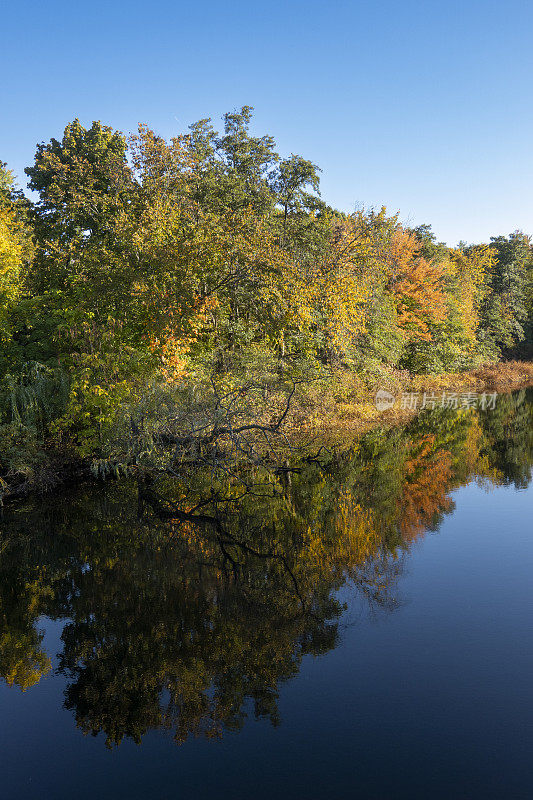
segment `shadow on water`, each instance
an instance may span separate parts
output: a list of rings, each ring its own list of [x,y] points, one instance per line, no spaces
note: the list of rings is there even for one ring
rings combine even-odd
[[[0,540],[0,675],[9,685],[28,690],[51,670],[51,654],[45,652],[38,619],[44,616],[64,623],[57,669],[66,680],[64,703],[83,732],[102,735],[109,747],[128,737],[139,743],[147,730],[169,729],[178,744],[192,735],[216,736],[243,728],[248,712],[277,724],[279,684],[297,674],[304,654],[320,655],[337,646],[347,590],[374,613],[393,613],[398,603],[398,580],[412,544],[429,530],[435,531],[452,508],[451,491],[474,480],[490,485],[528,486],[533,460],[533,397],[523,392],[499,398],[495,410],[427,411],[406,427],[371,432],[346,449],[311,457],[271,475],[259,470],[213,489],[209,475],[195,474],[181,480],[138,484],[126,481],[86,488],[61,498],[29,502],[5,512]]]

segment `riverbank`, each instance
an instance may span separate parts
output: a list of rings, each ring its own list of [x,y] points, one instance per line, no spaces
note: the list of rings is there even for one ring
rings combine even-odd
[[[477,402],[493,403],[492,395],[509,393],[533,385],[533,361],[508,361],[484,365],[470,371],[432,375],[417,375],[401,370],[383,370],[377,375],[363,378],[352,373],[344,373],[331,391],[327,392],[321,386],[302,400],[293,417],[293,426],[304,433],[312,433],[330,440],[338,436],[359,435],[376,426],[391,426],[406,422],[425,408],[448,403],[448,407],[459,407],[467,403],[473,405]]]
[[[467,372],[432,375],[414,375],[406,371],[380,369],[379,374],[361,376],[348,371],[336,373],[330,381],[305,386],[300,395],[296,397],[284,429],[288,439],[296,441],[309,440],[330,445],[348,442],[373,428],[380,426],[388,428],[407,422],[426,408],[433,408],[446,403],[448,407],[474,407],[478,402],[487,405],[495,402],[496,396],[533,386],[533,362],[509,361],[485,365]],[[33,492],[47,493],[63,487],[103,477],[117,477],[125,472],[123,466],[111,464],[105,471],[97,467],[99,462],[91,458],[78,458],[67,448],[60,449],[49,445],[39,454],[31,471],[15,470],[0,477],[0,504],[19,499]]]

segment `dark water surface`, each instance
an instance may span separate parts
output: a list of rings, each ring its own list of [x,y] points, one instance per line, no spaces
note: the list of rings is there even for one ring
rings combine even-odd
[[[533,798],[533,424],[533,398],[523,392],[500,398],[495,410],[431,411],[404,428],[372,432],[350,448],[321,454],[271,478],[258,472],[245,490],[237,483],[220,488],[225,497],[209,501],[209,476],[141,487],[126,481],[85,488],[61,498],[29,502],[6,510],[0,525],[0,798],[40,798]]]

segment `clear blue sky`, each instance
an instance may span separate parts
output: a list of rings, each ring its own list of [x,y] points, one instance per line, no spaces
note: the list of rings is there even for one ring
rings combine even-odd
[[[386,206],[411,224],[431,223],[439,239],[455,244],[461,239],[473,242],[520,228],[533,234],[533,6],[532,2],[472,0],[340,2],[293,1],[249,2],[112,1],[70,2],[63,0],[18,1],[3,6],[0,38],[0,155],[25,184],[23,168],[33,160],[36,142],[60,136],[66,123],[78,116],[85,125],[97,119],[129,133],[143,120],[167,137],[201,117],[219,119],[223,112],[247,104],[255,107],[254,131],[274,134],[281,154],[298,153],[317,162],[323,168],[322,193],[326,201],[349,212],[357,204]]]

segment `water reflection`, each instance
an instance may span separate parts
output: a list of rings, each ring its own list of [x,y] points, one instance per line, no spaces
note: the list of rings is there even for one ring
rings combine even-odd
[[[391,613],[398,603],[397,583],[412,542],[437,526],[452,508],[451,491],[474,479],[493,485],[512,483],[521,488],[530,482],[533,459],[533,401],[523,392],[500,398],[495,411],[430,411],[402,429],[372,432],[347,449],[311,457],[271,475],[258,470],[213,491],[208,475],[190,474],[181,481],[134,484],[125,482],[84,489],[58,501],[31,502],[5,512],[0,541],[0,675],[10,685],[26,691],[51,670],[50,654],[44,652],[38,619],[43,615],[64,623],[57,670],[68,680],[64,702],[83,732],[103,735],[109,747],[129,736],[138,743],[149,729],[167,728],[179,743],[191,735],[219,736],[226,730],[240,730],[250,712],[278,724],[277,696],[279,684],[297,673],[304,654],[321,655],[336,646],[343,607],[337,590],[348,586],[372,611]]]

